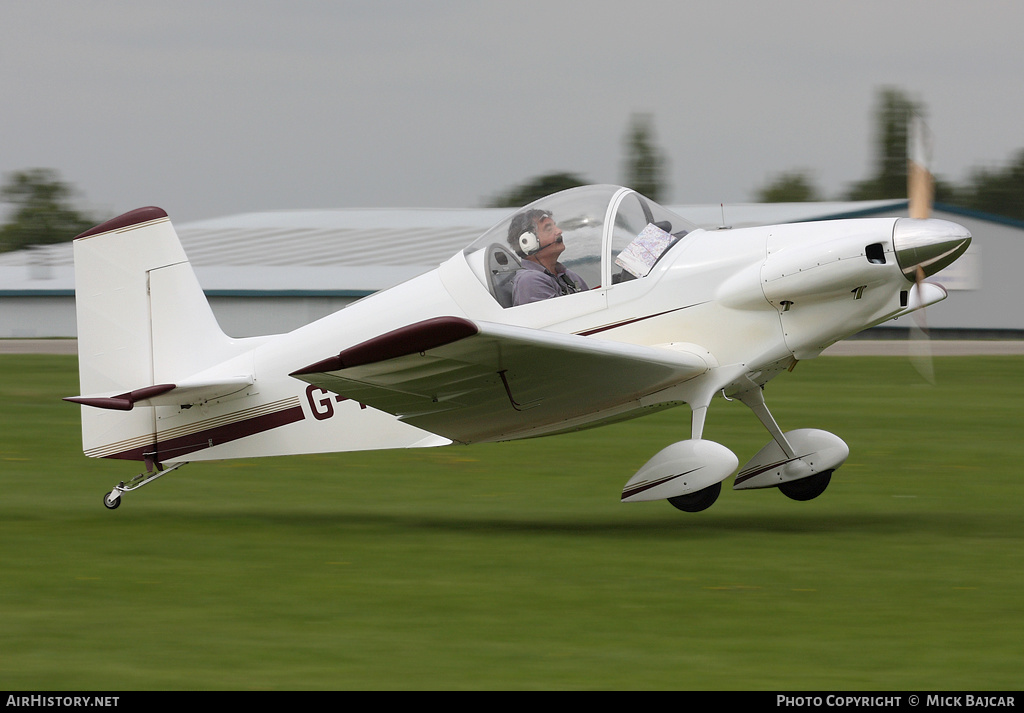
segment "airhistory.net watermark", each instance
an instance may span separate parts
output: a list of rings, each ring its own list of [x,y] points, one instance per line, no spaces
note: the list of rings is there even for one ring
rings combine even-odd
[[[82,696],[31,694],[33,695],[7,695],[5,706],[9,707],[117,707],[120,696],[106,696],[102,695]]]

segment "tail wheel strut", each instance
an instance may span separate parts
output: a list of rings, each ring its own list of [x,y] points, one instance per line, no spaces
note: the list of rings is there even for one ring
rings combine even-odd
[[[104,495],[103,502],[106,508],[113,510],[117,508],[121,502],[121,498],[124,493],[133,491],[152,482],[158,478],[169,473],[186,464],[184,461],[173,465],[165,469],[160,465],[156,463],[156,470],[139,474],[126,483],[122,481],[109,492]]]

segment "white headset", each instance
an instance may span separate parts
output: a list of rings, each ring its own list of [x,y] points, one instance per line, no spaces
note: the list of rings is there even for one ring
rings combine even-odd
[[[522,252],[528,256],[537,252],[541,249],[539,241],[535,233],[528,231],[521,234],[518,241],[519,246]]]

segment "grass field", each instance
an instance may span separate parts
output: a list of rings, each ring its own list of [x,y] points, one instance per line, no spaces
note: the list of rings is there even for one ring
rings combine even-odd
[[[9,690],[286,689],[460,689],[1019,690],[1024,676],[1024,442],[1024,357],[938,358],[938,387],[927,386],[902,359],[835,357],[806,362],[769,384],[765,396],[784,429],[819,426],[847,440],[852,454],[822,498],[802,504],[773,491],[733,492],[730,478],[717,505],[700,514],[681,514],[666,503],[619,504],[620,487],[649,456],[689,433],[687,408],[573,435],[486,446],[192,464],[125,498],[118,511],[106,511],[100,498],[118,481],[139,472],[130,462],[85,459],[80,450],[78,409],[59,398],[78,393],[75,357],[0,356],[0,577],[0,686]],[[769,436],[742,404],[714,402],[705,436],[729,446],[744,463]]]

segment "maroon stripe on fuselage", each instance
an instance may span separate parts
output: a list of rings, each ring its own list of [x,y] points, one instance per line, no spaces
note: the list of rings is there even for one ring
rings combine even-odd
[[[104,457],[116,459],[143,460],[155,453],[155,460],[159,462],[256,434],[303,420],[304,414],[301,406],[297,405],[293,407],[232,423],[214,427],[191,434],[157,442],[149,446],[139,447],[113,454]]]
[[[676,308],[649,315],[633,318],[610,324],[582,331],[575,333],[581,336],[591,336],[595,334],[614,329],[661,316],[690,308],[698,305],[691,305],[684,307]]]

